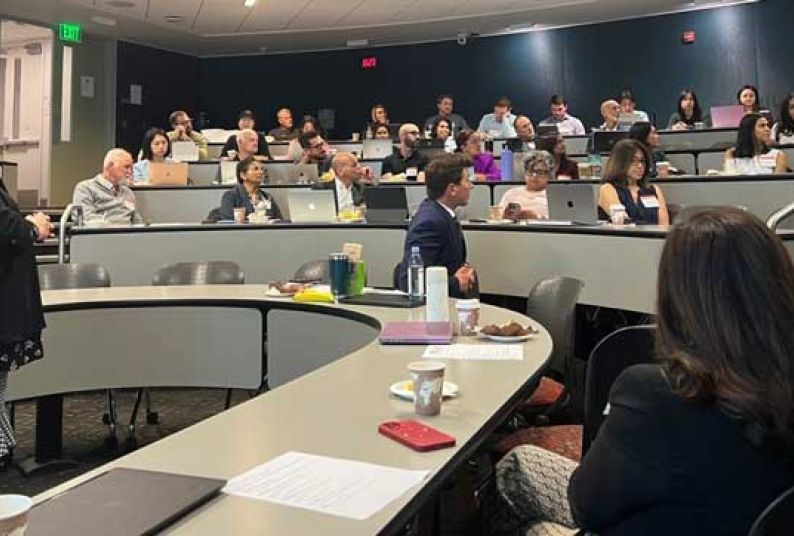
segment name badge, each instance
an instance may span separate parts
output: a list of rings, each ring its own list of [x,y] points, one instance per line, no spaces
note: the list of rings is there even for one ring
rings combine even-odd
[[[659,208],[659,203],[657,197],[653,196],[641,196],[640,199],[643,206],[647,208]]]
[[[758,157],[760,166],[766,168],[773,169],[776,167],[777,161],[776,155],[763,155]]]
[[[558,175],[557,178],[558,181],[565,181],[572,180],[572,177],[567,175]]]
[[[408,167],[406,170],[406,175],[410,177],[416,177],[418,174],[418,168],[416,167]]]

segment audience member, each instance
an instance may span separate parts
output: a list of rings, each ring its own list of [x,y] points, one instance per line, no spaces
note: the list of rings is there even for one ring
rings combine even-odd
[[[399,270],[399,288],[407,292],[407,271],[412,248],[419,247],[425,267],[442,266],[446,268],[449,276],[448,287],[450,297],[463,298],[477,293],[476,271],[465,261],[467,256],[465,238],[455,214],[455,209],[468,205],[473,179],[469,174],[472,163],[468,157],[460,153],[439,155],[428,164],[426,181],[427,197],[420,205],[409,227],[405,242],[403,258]]]
[[[381,124],[389,126],[389,119],[387,110],[385,105],[379,103],[372,106],[370,114],[370,120],[368,123],[368,128],[374,131],[376,126]]]
[[[383,160],[382,169],[383,180],[389,180],[402,179],[412,181],[424,182],[425,178],[424,171],[429,159],[417,150],[417,145],[421,135],[418,126],[410,123],[402,124],[399,130],[399,137],[400,145],[392,154]]]
[[[634,115],[635,122],[651,122],[648,115],[645,111],[636,110],[636,101],[632,92],[625,88],[619,95],[617,99],[620,105],[621,113]]]
[[[391,139],[390,127],[386,124],[379,123],[374,126],[374,139]]]
[[[260,161],[267,160],[267,156],[262,156],[258,154],[260,146],[259,142],[260,136],[254,129],[241,129],[236,136],[237,142],[237,150],[230,159],[232,160],[241,161],[250,157]]]
[[[724,159],[724,173],[732,175],[780,174],[787,172],[788,164],[786,154],[780,150],[770,147],[771,141],[771,130],[767,118],[757,113],[751,113],[744,116],[741,121],[737,133],[737,140],[735,146],[726,151]]]
[[[551,177],[558,180],[578,180],[580,176],[577,162],[567,158],[567,150],[564,137],[560,135],[556,136],[542,136],[537,138],[536,146],[538,150],[545,151],[551,154],[554,160],[554,165],[552,169]]]
[[[669,173],[668,167],[663,167],[657,170],[657,163],[667,161],[667,157],[664,152],[659,150],[661,140],[656,128],[650,122],[637,122],[630,128],[627,138],[636,140],[644,145],[646,150],[652,156],[652,163],[650,177],[666,177]]]
[[[617,131],[618,129],[621,107],[617,101],[613,100],[605,100],[600,107],[600,112],[604,121],[599,127],[599,130],[608,131]]]
[[[550,101],[550,107],[551,115],[539,123],[539,126],[556,126],[560,134],[564,136],[577,135],[585,135],[586,133],[584,126],[580,120],[568,114],[568,106],[564,97],[560,95],[553,95]]]
[[[511,103],[507,97],[500,97],[494,104],[493,113],[485,114],[481,119],[477,131],[483,133],[490,138],[514,138],[516,134],[513,126],[514,116],[510,113]]]
[[[515,215],[511,215],[511,219],[549,219],[548,204],[546,190],[553,166],[553,159],[551,154],[545,151],[531,151],[524,156],[523,162],[525,186],[518,186],[510,189],[504,193],[499,204],[503,211],[507,208],[510,203],[518,203],[522,209]]]
[[[785,97],[780,106],[780,120],[773,126],[771,134],[773,140],[780,145],[789,145],[794,144],[794,92]]]
[[[618,142],[611,152],[603,173],[598,205],[608,219],[613,205],[622,205],[627,215],[634,223],[668,225],[669,218],[665,199],[659,186],[648,183],[651,166],[651,159],[642,143],[631,139],[625,139]]]
[[[247,215],[257,212],[266,212],[268,219],[282,219],[282,214],[275,200],[265,191],[261,187],[264,176],[263,164],[251,155],[239,161],[236,167],[237,185],[223,194],[220,209],[220,216],[222,220],[234,220],[234,209],[244,207]]]
[[[294,126],[293,118],[291,110],[287,108],[282,108],[277,111],[277,119],[278,127],[271,129],[268,134],[277,141],[288,141],[299,137],[300,133]]]
[[[677,107],[677,111],[670,116],[667,128],[673,130],[681,130],[694,129],[698,123],[702,124],[702,128],[708,128],[710,122],[708,116],[703,114],[696,93],[690,89],[685,89],[679,94]]]
[[[238,117],[238,131],[249,129],[255,130],[255,118],[254,113],[250,110],[243,110]],[[257,131],[258,137],[258,145],[256,155],[263,157],[267,160],[272,159],[267,142],[265,138],[265,133]],[[229,157],[230,152],[237,150],[238,139],[236,134],[232,134],[227,139],[220,153],[221,158]]]
[[[442,141],[444,144],[444,151],[451,153],[456,151],[457,147],[452,131],[450,120],[439,116],[438,116],[431,125],[430,130],[430,135],[431,139],[436,139]]]
[[[133,180],[137,182],[143,182],[149,180],[149,166],[150,162],[164,162],[170,159],[170,141],[167,135],[162,129],[156,128],[150,128],[145,134],[142,142],[141,151],[142,156],[140,161],[136,162],[133,167]]]
[[[334,180],[315,183],[313,189],[334,189],[337,211],[344,211],[362,205],[364,201],[364,184],[369,182],[369,168],[360,165],[356,156],[347,152],[340,152],[333,156],[331,165],[334,172]]]
[[[437,100],[437,104],[438,114],[428,118],[424,124],[424,130],[432,132],[434,124],[440,119],[444,119],[448,121],[450,126],[451,134],[453,138],[462,130],[470,128],[466,120],[460,115],[453,113],[454,105],[454,101],[451,95],[444,94],[439,96]]]
[[[760,112],[760,105],[758,91],[755,86],[748,84],[741,87],[736,96],[737,103],[743,107],[745,114],[756,113]]]
[[[501,180],[501,170],[495,163],[494,157],[491,153],[482,151],[483,139],[483,134],[477,131],[463,130],[457,135],[456,140],[458,151],[464,153],[471,159],[475,173],[475,180],[492,182]]]
[[[300,134],[304,133],[314,131],[324,138],[324,132],[314,117],[308,115],[303,117],[302,122],[299,128]],[[299,161],[303,155],[303,151],[298,138],[297,138],[290,141],[288,145],[286,159],[293,161]],[[324,141],[324,149],[327,154],[330,154],[330,147],[327,142]]]
[[[525,147],[532,148],[536,133],[531,120],[527,115],[517,115],[513,123],[514,128],[517,138],[523,143]]]
[[[517,446],[496,465],[496,480],[502,511],[509,521],[499,528],[510,534],[573,534],[578,527],[582,534],[747,534],[756,518],[772,500],[794,484],[791,468],[794,449],[794,337],[789,320],[794,313],[794,266],[779,238],[756,217],[736,207],[702,211],[672,228],[663,248],[658,272],[656,349],[659,363],[631,366],[622,372],[610,390],[605,420],[580,465],[536,446]]]
[[[330,170],[331,162],[330,154],[326,150],[326,144],[322,137],[315,131],[309,131],[301,134],[298,139],[303,152],[302,157],[295,163],[300,164],[313,164],[317,166],[319,175],[322,175]]]
[[[85,220],[104,219],[105,222],[113,224],[127,223],[142,223],[142,218],[136,208],[135,196],[126,183],[131,178],[133,164],[131,155],[125,150],[116,148],[108,151],[104,158],[102,172],[92,178],[81,181],[74,188],[72,204],[82,207]]]
[[[204,160],[208,159],[208,141],[204,135],[192,129],[192,120],[188,114],[184,111],[176,111],[169,115],[169,123],[173,129],[166,134],[172,144],[177,141],[191,141],[198,146],[199,160]]]

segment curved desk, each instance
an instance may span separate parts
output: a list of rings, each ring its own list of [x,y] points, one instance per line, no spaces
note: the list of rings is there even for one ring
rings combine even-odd
[[[430,424],[458,438],[457,447],[420,454],[377,434],[377,424],[387,420],[414,417],[411,404],[388,395],[388,385],[407,376],[406,364],[421,357],[423,346],[381,346],[371,337],[339,356],[327,355],[329,363],[280,387],[37,496],[36,501],[44,500],[115,466],[228,479],[288,451],[299,451],[431,472],[429,478],[368,519],[358,521],[236,497],[220,496],[171,528],[174,534],[317,534],[362,534],[391,533],[402,527],[460,463],[467,459],[484,439],[527,394],[527,390],[535,383],[551,351],[550,335],[543,329],[538,337],[524,344],[523,361],[448,361],[447,378],[461,386],[461,396],[445,403],[440,416],[426,419]],[[422,309],[413,310],[331,305],[308,305],[263,298],[263,286],[248,285],[236,287],[111,288],[82,291],[54,291],[43,294],[47,311],[93,311],[101,316],[104,307],[140,305],[143,312],[188,301],[196,306],[207,305],[295,311],[341,319],[354,329],[363,324],[372,334],[381,323],[424,314]],[[511,319],[526,323],[529,319],[510,311],[483,305],[481,323],[503,322]],[[28,368],[56,359],[57,349],[50,347],[46,358]],[[307,337],[305,331],[296,329],[285,335],[299,339]],[[91,341],[83,341],[85,352],[92,352]],[[342,339],[348,338],[344,331],[337,332]],[[271,364],[278,356],[268,356]],[[475,338],[464,342],[480,343]]]

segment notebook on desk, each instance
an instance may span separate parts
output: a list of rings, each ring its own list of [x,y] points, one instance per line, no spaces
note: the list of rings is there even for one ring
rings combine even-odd
[[[36,506],[30,511],[27,536],[66,536],[70,535],[91,536],[126,536],[155,534],[214,497],[225,486],[225,481],[191,476],[120,468],[115,468],[46,501]]]
[[[381,344],[450,344],[453,337],[453,330],[452,323],[448,321],[429,322],[421,321],[398,321],[394,322],[386,322],[381,331],[379,338]]]

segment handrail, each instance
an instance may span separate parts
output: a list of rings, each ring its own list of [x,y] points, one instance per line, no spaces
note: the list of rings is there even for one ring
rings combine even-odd
[[[794,213],[794,202],[792,202],[779,209],[775,212],[767,219],[766,224],[772,231],[776,231],[777,228],[781,222],[783,220]]]
[[[72,217],[74,212],[81,211],[83,208],[70,202],[65,208],[59,221],[58,240],[58,264],[64,264],[66,255],[66,242],[67,224]],[[81,219],[83,218],[78,217],[78,224]]]

